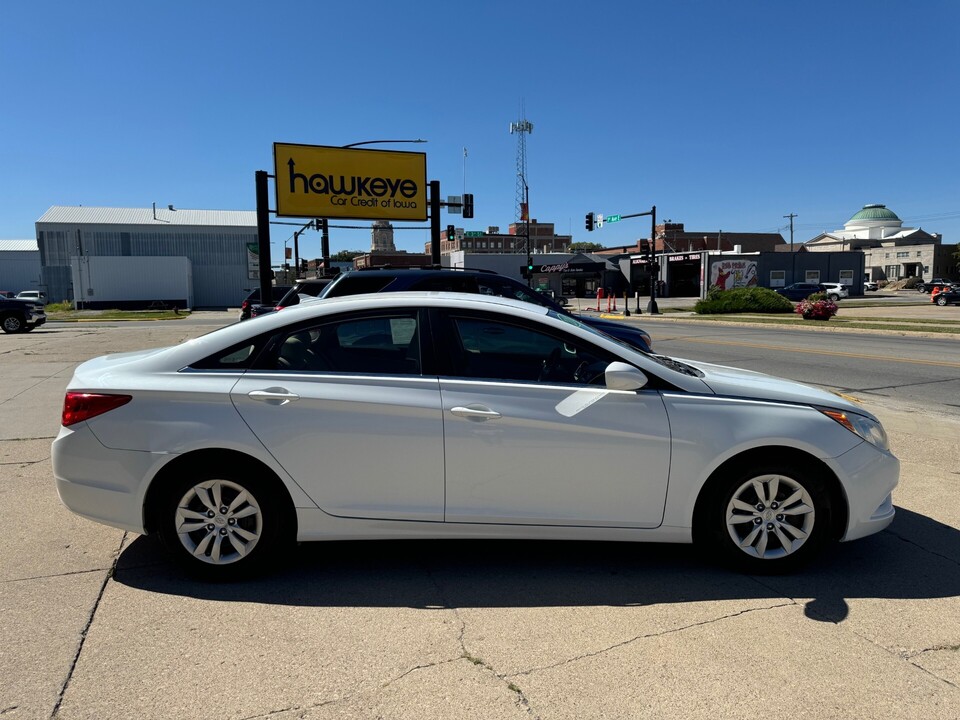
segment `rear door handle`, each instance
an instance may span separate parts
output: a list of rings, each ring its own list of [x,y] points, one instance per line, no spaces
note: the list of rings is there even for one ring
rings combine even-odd
[[[481,405],[474,405],[470,406],[458,406],[451,409],[451,413],[457,416],[477,421],[483,421],[491,419],[498,419],[502,417],[500,413]]]
[[[292,401],[299,400],[299,395],[288,391],[284,388],[271,388],[266,390],[255,390],[248,393],[248,397],[254,400],[265,402],[275,405],[284,405]]]

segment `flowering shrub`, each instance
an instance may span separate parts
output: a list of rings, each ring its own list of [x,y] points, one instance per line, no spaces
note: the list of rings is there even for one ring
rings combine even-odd
[[[828,320],[837,313],[838,309],[837,304],[828,299],[824,293],[814,293],[798,303],[795,311],[805,319]]]

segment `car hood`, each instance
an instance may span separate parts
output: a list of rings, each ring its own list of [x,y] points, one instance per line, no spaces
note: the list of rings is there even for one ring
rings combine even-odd
[[[841,396],[831,392],[797,382],[746,370],[696,361],[682,360],[703,373],[702,381],[718,395],[733,397],[808,405],[824,406],[840,410],[854,412],[876,419],[872,414]]]

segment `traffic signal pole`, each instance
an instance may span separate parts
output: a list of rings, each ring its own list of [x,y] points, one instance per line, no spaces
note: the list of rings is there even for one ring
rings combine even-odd
[[[651,232],[649,250],[647,257],[647,263],[650,276],[650,298],[647,308],[648,314],[660,314],[656,299],[656,277],[659,273],[659,265],[656,261],[655,243],[656,231],[656,207],[654,204],[650,211],[631,214],[612,216],[618,222],[625,219],[651,215]],[[603,216],[590,212],[585,215],[585,229],[592,232],[595,227],[602,227]],[[639,298],[638,296],[637,313],[641,312],[639,306]]]

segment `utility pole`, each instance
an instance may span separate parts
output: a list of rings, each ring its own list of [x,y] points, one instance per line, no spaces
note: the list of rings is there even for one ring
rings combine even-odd
[[[789,218],[790,224],[790,241],[791,263],[791,279],[790,284],[795,283],[795,260],[793,248],[794,238],[794,232],[793,219],[799,216],[791,212],[790,214],[782,217]]]

